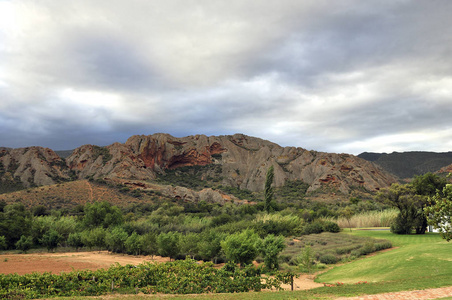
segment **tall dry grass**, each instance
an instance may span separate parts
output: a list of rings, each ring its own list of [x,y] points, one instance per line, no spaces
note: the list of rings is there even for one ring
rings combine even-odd
[[[345,217],[340,217],[336,219],[332,218],[324,218],[324,220],[332,221],[337,223],[341,228],[354,228],[377,227],[389,227],[394,219],[395,219],[398,213],[398,209],[389,209],[382,211],[372,211],[364,212],[357,214],[353,215],[349,222]]]

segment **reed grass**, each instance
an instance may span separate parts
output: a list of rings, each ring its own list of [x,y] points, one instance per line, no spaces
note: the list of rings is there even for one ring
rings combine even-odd
[[[344,217],[340,217],[336,219],[332,217],[327,217],[322,220],[335,222],[342,228],[355,228],[378,227],[389,227],[398,214],[398,209],[388,209],[383,211],[369,211],[356,214],[349,220]]]

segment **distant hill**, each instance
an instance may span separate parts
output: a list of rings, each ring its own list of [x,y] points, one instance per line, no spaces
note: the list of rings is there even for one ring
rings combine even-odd
[[[430,172],[436,172],[448,165],[452,164],[452,152],[442,152],[444,153],[414,151],[412,152],[394,152],[389,154],[385,153],[379,153],[365,152],[358,155],[359,157],[377,164],[387,171],[401,178],[411,178],[417,175],[421,175]]]
[[[72,154],[74,150],[59,150],[55,151],[55,152],[59,157],[64,158],[64,159],[68,157]]]

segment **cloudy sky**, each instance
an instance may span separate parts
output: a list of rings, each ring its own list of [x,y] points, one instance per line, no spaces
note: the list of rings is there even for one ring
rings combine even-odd
[[[284,146],[294,146],[320,151],[358,154],[364,151],[383,152],[423,150],[440,152],[452,150],[452,1],[446,0],[274,0],[258,1],[236,0],[102,0],[90,1],[0,0],[0,146],[10,147],[43,146],[58,150],[74,148],[84,144],[107,145],[117,141],[124,142],[130,135],[163,132],[179,137],[196,134],[217,135],[240,133],[270,140]]]

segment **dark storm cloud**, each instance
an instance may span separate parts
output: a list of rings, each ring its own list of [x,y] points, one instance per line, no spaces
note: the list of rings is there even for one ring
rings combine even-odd
[[[364,151],[422,150],[449,151],[452,147],[452,130],[449,124],[452,94],[452,28],[450,18],[452,2],[395,0],[387,1],[295,1],[289,0],[258,2],[248,1],[151,1],[21,1],[0,1],[0,146],[18,147],[36,145],[65,149],[88,143],[104,145],[118,141],[123,142],[131,135],[165,132],[178,136],[197,134],[219,135],[239,132],[264,138],[281,144],[323,151],[358,153]]]

